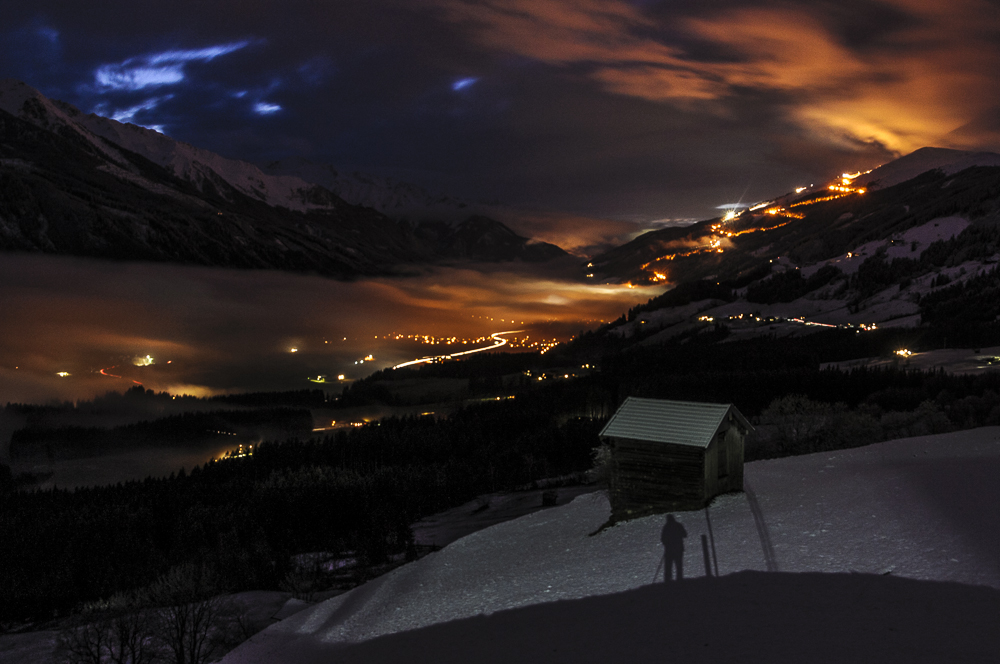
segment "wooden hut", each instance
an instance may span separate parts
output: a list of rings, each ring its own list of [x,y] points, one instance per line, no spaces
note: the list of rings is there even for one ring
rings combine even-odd
[[[601,439],[610,446],[609,491],[613,522],[667,511],[699,509],[707,505],[715,495],[743,489],[744,438],[753,427],[732,404],[690,402],[628,397],[600,433]]]

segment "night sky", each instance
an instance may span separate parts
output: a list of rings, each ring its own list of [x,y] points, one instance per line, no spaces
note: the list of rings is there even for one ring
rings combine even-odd
[[[642,222],[714,217],[722,204],[760,200],[847,170],[868,168],[925,145],[999,148],[996,119],[1000,96],[1000,3],[981,0],[914,0],[811,2],[548,0],[429,0],[177,2],[44,2],[4,3],[0,31],[0,77],[12,76],[84,110],[158,129],[175,138],[231,156],[260,163],[291,156],[386,175],[470,199]]]

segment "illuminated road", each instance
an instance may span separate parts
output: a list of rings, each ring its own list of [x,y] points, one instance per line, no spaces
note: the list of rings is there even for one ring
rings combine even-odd
[[[115,378],[124,379],[124,377],[119,375],[113,374],[108,372],[116,368],[118,366],[116,365],[106,369],[102,369],[98,372],[102,375]],[[142,383],[133,379],[132,382],[138,385],[142,385]]]
[[[502,335],[515,334],[524,330],[517,330],[513,331],[506,331],[494,333],[489,336],[496,342],[492,345],[471,350],[434,356],[430,356],[396,365],[391,368],[395,369],[418,364],[454,358],[465,355],[496,349],[508,344],[508,341],[502,337]]]

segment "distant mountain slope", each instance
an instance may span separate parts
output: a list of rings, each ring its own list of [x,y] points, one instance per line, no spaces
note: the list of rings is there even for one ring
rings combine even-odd
[[[393,220],[373,209],[350,204],[328,189],[292,176],[267,174],[250,163],[230,159],[171,139],[158,132],[83,113],[68,104],[50,100],[23,83],[10,79],[0,82],[0,250],[39,251],[106,258],[166,261],[230,267],[309,271],[336,277],[398,273],[408,265],[459,260],[545,260],[566,255],[557,246],[530,242],[494,220],[473,217],[457,224],[429,227]]]
[[[263,170],[269,174],[279,176],[291,176],[312,184],[324,187],[350,203],[375,209],[392,218],[407,218],[417,221],[428,218],[438,218],[448,221],[469,216],[470,203],[460,199],[445,195],[433,195],[419,186],[382,177],[356,172],[347,172],[330,165],[318,164],[302,158],[294,157],[268,163]]]
[[[663,514],[630,521],[590,536],[610,515],[606,498],[599,493],[482,530],[347,593],[308,608],[256,635],[221,660],[226,664],[309,664],[331,661],[376,664],[411,662],[588,662],[655,661],[826,662],[904,660],[908,662],[991,661],[1000,646],[1000,568],[996,567],[1000,513],[989,508],[1000,486],[1000,427],[892,441],[855,449],[748,463],[745,470],[748,492],[718,497],[709,509],[674,513],[686,530],[683,581],[664,585],[660,542]]]
[[[928,171],[939,169],[950,175],[974,166],[1000,166],[1000,154],[992,152],[971,152],[944,148],[924,147],[881,166],[857,178],[856,184],[860,186],[869,186],[885,188],[910,180]]]

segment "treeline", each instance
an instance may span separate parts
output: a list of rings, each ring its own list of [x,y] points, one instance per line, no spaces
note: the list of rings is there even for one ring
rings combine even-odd
[[[1000,393],[986,389],[981,395],[970,395],[959,398],[947,391],[942,391],[933,399],[924,399],[913,409],[885,409],[877,403],[882,400],[912,402],[920,393],[875,395],[856,407],[850,407],[842,402],[831,403],[813,400],[801,395],[790,395],[774,400],[757,419],[758,428],[748,440],[746,451],[746,461],[857,447],[894,439],[944,433],[957,430],[1000,425]]]
[[[275,407],[279,406],[305,408],[327,406],[331,399],[322,389],[310,389],[275,392],[257,392],[220,395],[204,398],[187,395],[176,395],[164,391],[158,392],[136,385],[123,392],[110,391],[93,399],[42,405],[30,404],[8,403],[6,407],[16,412],[27,415],[45,415],[69,410],[94,414],[133,413],[141,406],[159,406],[160,411],[167,407],[176,408],[190,408],[194,407],[218,409],[217,403],[250,408]]]
[[[290,435],[307,432],[312,429],[312,416],[308,410],[287,408],[267,408],[258,410],[184,413],[150,421],[143,421],[111,428],[99,427],[65,426],[52,428],[33,426],[14,431],[11,436],[10,457],[14,460],[38,457],[63,459],[85,457],[150,446],[189,446],[255,432],[262,428],[274,431],[283,431]]]
[[[994,218],[979,220],[954,237],[947,240],[938,240],[932,243],[916,258],[898,258],[888,259],[884,248],[865,260],[850,280],[851,288],[857,291],[861,300],[895,284],[907,287],[913,280],[943,267],[954,267],[971,260],[989,260],[1000,252],[1000,223]]]
[[[210,464],[166,478],[65,491],[6,492],[0,505],[0,621],[46,617],[69,611],[81,603],[148,585],[174,567],[191,564],[209,568],[226,591],[276,587],[288,572],[291,554],[315,551],[350,552],[366,567],[413,548],[409,524],[423,516],[463,503],[474,496],[588,468],[600,421],[559,418],[548,400],[519,404],[511,400],[466,408],[447,418],[395,418],[324,438],[263,444],[253,456]]]
[[[327,406],[332,399],[323,389],[306,389],[277,392],[257,392],[210,396],[207,401],[247,407],[260,408],[280,406],[303,408],[314,408]]]
[[[885,409],[909,410],[945,391],[959,397],[983,394],[987,389],[1000,393],[1000,372],[965,375],[948,374],[943,371],[922,372],[909,370],[903,361],[885,369],[860,367],[849,370],[820,370],[821,363],[842,361],[863,357],[891,357],[894,350],[904,347],[915,348],[926,339],[926,330],[889,329],[858,333],[851,330],[830,330],[802,337],[776,339],[768,337],[714,344],[706,334],[654,347],[642,346],[606,356],[600,362],[601,372],[593,377],[619,402],[629,395],[686,400],[699,400],[735,403],[746,415],[758,415],[775,399],[788,394],[803,394],[812,399],[829,403],[842,402],[852,407],[874,398]]]
[[[770,304],[778,302],[790,302],[826,285],[835,279],[842,276],[842,271],[834,266],[826,265],[808,278],[803,278],[799,269],[788,270],[748,286],[746,293],[746,298],[749,302]]]
[[[945,336],[955,345],[993,345],[1000,342],[1000,271],[995,267],[989,271],[926,295],[920,300],[922,322],[927,324],[940,335]]]

